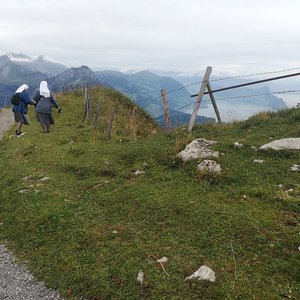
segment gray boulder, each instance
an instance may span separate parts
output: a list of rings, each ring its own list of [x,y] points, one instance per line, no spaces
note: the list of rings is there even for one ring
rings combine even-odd
[[[214,150],[210,149],[210,145],[216,144],[218,142],[214,141],[209,141],[205,139],[201,138],[195,140],[186,146],[187,147],[176,156],[180,157],[184,162],[191,160],[210,157],[219,157],[219,152]]]
[[[260,149],[264,150],[269,149],[280,150],[287,149],[296,150],[300,150],[300,138],[283,138],[285,139],[276,140],[270,143],[264,145],[259,148]]]
[[[220,164],[215,161],[211,160],[205,160],[197,166],[197,168],[199,171],[206,172],[215,173],[219,173],[221,172],[221,168]]]

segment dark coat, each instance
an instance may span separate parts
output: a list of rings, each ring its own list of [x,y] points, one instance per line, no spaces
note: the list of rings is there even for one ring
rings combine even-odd
[[[52,106],[53,106],[56,108],[58,108],[58,104],[52,93],[50,91],[50,97],[45,97],[40,95],[40,93],[39,89],[37,89],[33,97],[33,101],[34,99],[37,103],[36,108],[36,112],[40,113],[44,113],[51,114]]]
[[[21,99],[20,103],[18,105],[14,105],[12,111],[15,112],[19,112],[23,114],[27,114],[28,110],[28,104],[32,104],[32,103],[26,91],[25,90],[20,93]]]

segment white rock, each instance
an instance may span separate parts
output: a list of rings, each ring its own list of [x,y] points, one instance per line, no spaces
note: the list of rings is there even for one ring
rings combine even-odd
[[[256,150],[258,149],[254,146],[251,146],[251,149]]]
[[[233,144],[235,148],[242,148],[245,146],[243,144],[238,142],[234,142],[234,144]]]
[[[67,144],[73,144],[75,142],[72,140]]]
[[[278,186],[281,190],[283,188],[283,184],[279,184]]]
[[[203,265],[195,272],[190,276],[185,278],[185,282],[186,280],[190,280],[195,278],[199,280],[208,280],[212,282],[215,282],[216,278],[215,276],[215,272],[210,268],[204,265]]]
[[[201,171],[209,172],[214,173],[219,173],[221,172],[221,168],[220,164],[215,161],[211,160],[204,160],[204,161],[200,163],[197,167],[198,170]]]
[[[21,190],[18,192],[22,194],[27,192],[27,190],[25,188],[24,190]]]
[[[164,257],[161,258],[156,260],[156,262],[160,263],[164,263],[168,261],[168,258],[164,256]]]
[[[141,284],[143,284],[144,278],[144,272],[141,270],[140,270],[137,277],[137,282]]]
[[[114,234],[117,234],[119,232],[115,230],[111,232]]]
[[[263,150],[268,149],[280,150],[285,149],[300,150],[300,138],[283,138],[285,139],[276,140],[270,143],[264,145],[258,148]]]
[[[290,170],[295,171],[300,171],[300,166],[295,164],[290,168]]]
[[[51,178],[49,177],[43,177],[43,178],[39,180],[39,181],[43,182],[49,180]]]
[[[149,165],[145,162],[144,161],[143,166],[147,166]]]
[[[253,163],[260,163],[260,164],[264,162],[264,160],[255,159],[254,161],[253,159]]]
[[[300,245],[298,248],[299,252],[300,250]]]
[[[138,170],[133,174],[138,175],[145,174],[145,171],[142,171]]]
[[[220,156],[218,151],[213,151],[213,150],[209,148],[209,146],[217,143],[216,141],[209,141],[202,138],[200,138],[195,140],[186,146],[187,147],[176,156],[180,157],[183,161],[187,161],[195,159],[211,157],[216,157]]]

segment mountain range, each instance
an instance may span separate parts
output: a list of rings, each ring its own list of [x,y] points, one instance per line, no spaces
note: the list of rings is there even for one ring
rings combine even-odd
[[[163,124],[163,110],[160,95],[161,89],[166,89],[167,93],[167,99],[171,115],[171,119],[172,123],[186,123],[189,119],[191,113],[180,109],[185,106],[189,106],[192,110],[195,99],[189,96],[199,90],[199,84],[189,85],[190,83],[202,81],[199,77],[172,75],[174,77],[158,75],[149,71],[144,71],[133,73],[125,73],[109,70],[93,72],[88,66],[83,66],[76,68],[68,68],[61,64],[41,56],[34,58],[21,54],[10,53],[5,55],[0,56],[0,107],[8,103],[10,98],[13,93],[21,84],[26,83],[30,86],[30,95],[32,95],[41,80],[47,80],[50,88],[54,91],[61,91],[72,87],[74,88],[82,86],[101,84],[115,89],[127,96],[138,105],[144,108],[160,123]],[[275,110],[286,108],[284,101],[279,98],[269,94],[270,90],[265,85],[260,87],[243,89],[243,91],[233,90],[218,94],[218,98],[236,97],[242,94],[252,95],[259,94],[268,94],[259,98],[255,97],[251,97],[243,99],[244,102],[263,109],[270,110]],[[212,77],[211,85],[214,89],[242,82],[240,79],[234,79],[223,82],[216,77]],[[241,102],[241,99],[220,99],[219,101],[233,106]],[[196,122],[214,122],[212,118],[199,117]],[[208,98],[206,96],[201,107],[206,107],[209,103]]]

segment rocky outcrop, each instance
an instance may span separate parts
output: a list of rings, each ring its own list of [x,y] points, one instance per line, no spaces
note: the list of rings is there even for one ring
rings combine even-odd
[[[211,149],[209,146],[218,143],[215,141],[211,141],[201,138],[195,140],[186,146],[187,147],[176,156],[179,157],[185,162],[191,160],[203,158],[214,157],[219,157],[219,152]]]

